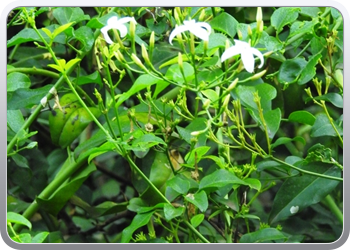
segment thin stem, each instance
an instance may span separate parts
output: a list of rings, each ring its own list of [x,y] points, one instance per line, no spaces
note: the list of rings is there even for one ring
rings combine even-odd
[[[332,212],[341,224],[343,225],[343,214],[342,212],[336,204],[332,196],[331,195],[328,195],[324,198],[323,202]]]

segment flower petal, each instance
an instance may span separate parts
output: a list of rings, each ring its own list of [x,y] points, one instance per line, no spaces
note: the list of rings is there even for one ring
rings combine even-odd
[[[244,66],[247,72],[252,73],[254,69],[255,60],[253,55],[250,50],[246,50],[241,53],[241,58]]]
[[[169,37],[169,43],[172,44],[172,41],[174,37],[183,32],[187,30],[188,30],[188,26],[184,25],[182,25],[177,27],[171,32],[171,33]]]
[[[199,26],[200,26],[206,29],[209,35],[210,35],[211,31],[211,27],[208,23],[204,22],[199,22],[197,23],[195,24]]]
[[[113,44],[113,42],[110,38],[108,34],[108,30],[111,29],[107,26],[106,26],[102,28],[101,29],[101,33],[103,34],[104,38],[108,44]]]
[[[110,17],[107,21],[107,26],[109,26],[109,30],[110,29],[119,25],[119,20],[117,16],[114,16]]]
[[[127,23],[128,22],[132,22],[136,23],[135,19],[133,18],[135,17],[124,17],[120,19],[119,19],[118,23],[121,24]]]
[[[199,38],[203,40],[208,41],[209,37],[209,34],[207,30],[199,26],[194,26],[196,27],[191,27],[189,31]]]
[[[264,58],[262,54],[258,49],[254,48],[250,48],[252,54],[257,55],[255,56],[259,57],[260,61],[260,65],[257,67],[261,68],[263,66],[264,62]]]
[[[221,57],[221,62],[222,62],[232,57],[241,53],[242,52],[241,48],[238,47],[240,46],[233,46],[225,50]]]
[[[118,27],[115,28],[118,29],[120,32],[120,37],[122,37],[122,38],[126,36],[127,32],[127,29],[125,25],[123,24],[119,24]]]

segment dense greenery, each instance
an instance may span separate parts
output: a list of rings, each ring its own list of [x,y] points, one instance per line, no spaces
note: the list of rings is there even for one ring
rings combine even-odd
[[[8,17],[7,116],[8,195],[7,200],[7,223],[9,236],[16,242],[76,243],[89,242],[107,243],[134,242],[172,243],[207,242],[215,243],[286,242],[334,242],[342,235],[343,178],[343,18],[335,8],[299,7],[262,8],[222,7],[176,7],[172,8],[120,7],[81,8],[77,7],[33,8],[22,7],[13,10]]]

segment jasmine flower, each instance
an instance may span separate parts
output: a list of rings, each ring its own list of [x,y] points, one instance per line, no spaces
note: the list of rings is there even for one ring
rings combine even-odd
[[[189,31],[195,35],[196,36],[203,40],[208,41],[210,33],[211,33],[211,27],[208,23],[202,22],[197,22],[194,20],[190,20],[188,21],[184,21],[184,25],[178,26],[171,32],[169,39],[170,44],[172,44],[172,41],[175,36],[185,31]]]
[[[120,34],[120,37],[125,37],[127,33],[127,29],[125,25],[125,23],[129,22],[131,21],[136,23],[135,19],[132,17],[125,17],[118,19],[117,15],[112,17],[107,20],[107,25],[102,28],[101,27],[101,32],[103,35],[107,43],[112,44],[113,44],[113,42],[110,38],[108,34],[108,31],[111,29],[115,29],[119,30]]]
[[[250,73],[252,73],[254,69],[255,62],[254,55],[260,58],[260,65],[257,67],[261,68],[263,66],[264,62],[264,58],[261,52],[255,48],[251,47],[249,43],[243,41],[237,40],[233,40],[235,41],[235,45],[225,50],[226,51],[222,54],[221,61],[222,62],[234,56],[239,54],[241,55],[241,59],[243,63],[245,69]]]

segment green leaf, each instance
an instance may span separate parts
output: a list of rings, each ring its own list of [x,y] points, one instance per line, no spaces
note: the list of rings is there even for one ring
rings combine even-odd
[[[212,103],[218,100],[219,98],[219,97],[216,91],[215,91],[211,89],[206,89],[208,90],[202,90],[201,93],[209,99]]]
[[[37,234],[32,238],[31,243],[43,243],[49,234],[49,232],[41,232]]]
[[[132,145],[130,148],[130,149],[135,150],[139,150],[143,151],[152,147],[156,145],[161,144],[166,145],[166,144],[161,138],[156,136],[153,134],[143,134],[141,137],[137,138],[132,141]]]
[[[251,233],[245,234],[240,238],[240,243],[260,243],[273,241],[278,240],[287,240],[287,237],[280,231],[274,228],[265,228]]]
[[[272,224],[287,218],[307,207],[320,201],[334,189],[339,183],[339,181],[331,180],[325,178],[309,175],[302,175],[304,176],[295,177],[287,179],[282,185],[278,191],[275,197],[271,212],[270,211],[269,222]],[[303,162],[297,166],[308,171],[330,176],[339,177],[341,176],[341,170],[336,166],[331,167],[327,164],[316,162],[318,163],[307,163]]]
[[[87,52],[91,50],[93,46],[95,41],[93,32],[90,27],[85,26],[80,27],[74,31],[74,38],[81,42],[82,44],[82,48],[79,49],[83,51],[86,52]],[[99,71],[95,71],[96,73]]]
[[[213,189],[217,189],[225,186],[230,184],[232,185],[237,184],[246,185],[246,184],[243,180],[239,179],[236,175],[229,171],[224,169],[219,169],[210,174],[205,176],[200,182],[199,185],[199,189],[209,189],[209,190]]]
[[[26,89],[30,87],[31,86],[31,82],[28,76],[22,73],[16,72],[14,72],[7,75],[7,92],[12,92],[17,90],[18,89],[24,88]]]
[[[117,16],[119,19],[119,16],[114,12],[109,12],[108,14],[104,15],[101,17],[97,18],[93,18],[88,22],[86,26],[91,28],[94,29],[101,29],[102,27],[107,25],[107,23],[108,19],[114,16]]]
[[[207,54],[210,55],[214,54],[217,50],[219,48],[225,48],[225,45],[227,38],[224,34],[216,33],[212,33],[211,35],[210,33],[208,44]],[[203,53],[204,49],[204,44],[202,41],[195,49],[196,54],[198,54]],[[232,43],[230,42],[229,41],[229,45],[232,46]]]
[[[7,110],[7,125],[8,125],[10,129],[16,133],[21,129],[25,122],[23,116],[22,112],[19,110]]]
[[[28,158],[26,158],[20,154],[15,154],[11,156],[11,157],[17,165],[17,166],[28,169],[29,171],[29,163],[27,159]]]
[[[122,233],[121,243],[126,243],[130,242],[131,239],[134,232],[138,229],[147,224],[151,218],[154,212],[155,211],[153,211],[148,213],[136,214],[136,215],[133,219],[130,225],[123,230]]]
[[[53,10],[53,15],[60,25],[62,25],[73,22],[77,23],[82,21],[84,20],[88,20],[90,19],[89,15],[84,15],[84,14],[83,10],[79,7],[59,7]]]
[[[239,99],[244,106],[251,108],[255,110],[258,110],[258,108],[252,97],[255,92],[259,92],[258,93],[261,99],[260,102],[261,102],[261,106],[264,112],[271,110],[272,104],[271,100],[275,98],[277,96],[277,92],[275,88],[269,84],[263,83],[255,86],[238,85],[232,92],[233,95],[235,99]]]
[[[77,63],[81,61],[81,59],[77,58],[73,58],[75,59],[72,59],[66,63],[64,67],[65,71],[67,71],[73,66]]]
[[[271,16],[271,25],[276,28],[277,33],[280,33],[283,29],[283,27],[295,21],[298,17],[298,13],[300,10],[299,8],[289,7],[281,7],[276,10],[275,10]]]
[[[324,145],[317,143],[308,149],[308,153],[305,159],[306,162],[321,162],[330,164],[335,165],[341,168],[342,169],[343,168],[332,156],[332,151],[330,148],[326,148]]]
[[[272,139],[277,132],[279,128],[281,120],[281,112],[279,108],[272,110],[263,113],[264,119],[266,123],[267,127],[268,133],[269,138]]]
[[[249,185],[249,187],[258,191],[262,190],[261,189],[261,183],[258,179],[252,178],[246,178],[248,179],[244,179],[244,183],[245,181],[246,185]]]
[[[320,96],[315,97],[314,99],[319,100],[324,100],[330,102],[335,106],[339,108],[343,108],[343,97],[338,93],[327,93],[327,94]]]
[[[55,29],[52,35],[52,39],[53,39],[58,35],[63,32],[74,24],[74,22],[69,22],[71,23],[67,23],[58,27],[59,28]]]
[[[282,63],[278,75],[278,81],[284,84],[288,84],[296,82],[300,76],[300,75],[308,63],[302,58],[297,57],[299,58],[288,59]]]
[[[34,41],[39,41],[40,39],[39,35],[34,31],[36,30],[29,28],[25,28],[27,29],[23,29],[17,34],[7,41],[7,48],[14,46],[18,44]],[[44,31],[42,31],[46,36],[47,38],[47,36]]]
[[[16,242],[23,243],[31,243],[31,235],[28,233],[23,233],[21,234],[12,237],[10,238]]]
[[[316,119],[315,116],[310,113],[311,112],[306,111],[302,110],[304,111],[295,111],[290,114],[288,118],[289,121],[292,122],[296,122],[305,124],[310,125],[312,126],[315,122]]]
[[[41,30],[43,30],[47,36],[51,39],[53,38],[51,31],[46,28],[42,28]]]
[[[224,159],[214,155],[207,155],[209,156],[204,156],[201,158],[205,158],[213,160],[216,164],[218,166],[223,169],[229,164],[227,163],[226,163]]]
[[[181,194],[186,194],[190,188],[190,183],[189,181],[182,178],[177,175],[176,176],[172,178],[168,181],[167,182],[167,186],[170,187],[178,193]]]
[[[96,206],[91,206],[80,198],[74,195],[70,200],[70,204],[71,203],[83,209],[87,212],[94,218],[98,218],[102,216],[113,214],[117,214],[118,212],[125,211],[129,202],[116,203],[111,201],[106,201]]]
[[[222,13],[214,18],[210,21],[210,26],[214,29],[220,32],[222,32],[228,35],[232,38],[236,35],[238,22],[235,18],[226,12],[222,12]]]
[[[266,49],[269,51],[274,51],[272,52],[278,51],[282,49],[283,49],[283,44],[276,38],[267,34],[268,33],[264,32],[263,31],[262,36],[259,42],[265,45]]]
[[[326,114],[322,113],[316,116],[316,120],[311,130],[310,136],[312,137],[331,136],[336,137],[338,136],[332,125],[329,120]],[[334,123],[334,125],[340,135],[343,135],[343,130],[341,127]]]
[[[32,41],[42,42],[42,40],[35,30],[31,28],[25,28],[27,29],[23,29],[17,34],[7,41],[7,46],[8,48],[16,45],[28,42],[34,42]],[[65,34],[62,33],[55,38],[54,41],[55,42],[63,44],[67,43],[66,42],[66,38]],[[44,31],[40,29],[39,32],[45,40],[46,42],[50,43],[51,39],[48,36]],[[52,26],[47,26],[46,29],[52,32],[59,26],[57,25],[50,25]]]
[[[208,146],[201,146],[192,150],[188,153],[186,154],[185,159],[187,165],[190,165],[194,166],[194,164],[199,162],[204,155],[210,150],[210,147]]]
[[[124,93],[117,99],[117,103],[116,105],[117,107],[121,104],[126,100],[130,98],[131,96],[152,85],[158,82],[160,80],[149,74],[143,74],[137,78],[132,86],[128,91]]]
[[[205,215],[204,217],[204,214],[198,214],[194,216],[193,216],[190,221],[192,226],[196,228],[197,227],[201,224],[204,219]]]
[[[305,67],[301,72],[300,77],[298,80],[298,84],[301,85],[302,85],[308,82],[313,79],[316,74],[316,65],[318,64],[318,60],[323,56],[321,54],[317,54],[317,55],[312,56],[307,63]]]
[[[286,144],[293,141],[298,141],[304,144],[305,146],[305,142],[306,143],[304,138],[300,136],[297,136],[293,138],[283,137],[278,138],[272,145],[271,143],[271,149],[272,149],[278,146]]]
[[[193,194],[189,193],[189,194],[185,196],[185,200],[193,204],[197,207],[198,207],[201,212],[205,212],[207,210],[208,206],[208,198],[206,192],[203,190],[202,190],[197,193]]]
[[[113,151],[116,147],[116,145],[112,142],[108,141],[106,142],[100,146],[96,148],[91,149],[89,152],[88,164],[89,163],[90,163],[92,159],[93,159],[98,156],[108,152]]]
[[[176,128],[182,139],[183,139],[189,144],[191,144],[191,139],[192,137],[191,132],[204,130],[206,127],[206,119],[202,117],[198,117],[193,120],[192,121],[189,125],[184,128],[180,127],[181,126],[176,126]],[[198,141],[197,145],[202,146],[200,145],[205,145],[206,139],[206,133],[203,133],[198,136]]]
[[[92,172],[96,170],[95,165],[91,164],[83,168],[82,168],[72,175],[69,180],[64,183],[47,199],[37,197],[36,200],[39,206],[55,216],[61,210],[66,203],[72,196],[80,187],[86,179]],[[68,157],[66,165],[67,164],[69,165],[72,159]],[[64,171],[64,168],[62,166],[61,171]]]
[[[13,212],[7,212],[7,223],[14,223],[18,224],[23,225],[29,228],[30,231],[32,227],[32,226],[31,222],[28,219],[21,215],[17,213]]]
[[[103,82],[102,84],[101,76],[98,71],[95,71],[95,72],[89,75],[85,76],[80,76],[80,77],[76,79],[76,84],[81,85],[92,83],[97,84],[101,87],[103,87]]]
[[[300,7],[300,14],[306,16],[313,18],[313,17],[317,17],[320,12],[320,8],[318,7]]]
[[[169,204],[165,204],[164,207],[164,215],[166,220],[169,221],[172,219],[182,215],[185,211],[185,207],[180,207],[176,208]]]
[[[180,66],[177,64],[170,66],[165,75],[165,77],[176,82],[180,84],[191,81],[193,78],[194,80],[194,69],[192,65],[186,62],[183,62],[183,66],[184,76],[181,72]]]
[[[77,138],[93,119],[87,111],[80,104],[75,94],[71,93],[68,93],[61,97],[60,102],[61,108],[62,106],[62,111],[58,108],[49,113],[49,123],[51,138],[54,144],[61,146],[63,148],[69,145]],[[93,107],[88,108],[94,116],[97,117],[100,115],[100,109]]]

